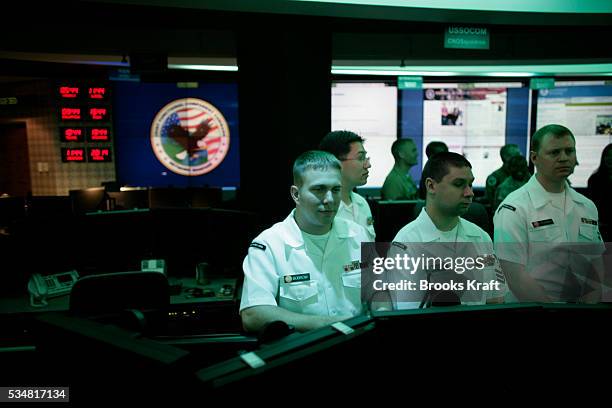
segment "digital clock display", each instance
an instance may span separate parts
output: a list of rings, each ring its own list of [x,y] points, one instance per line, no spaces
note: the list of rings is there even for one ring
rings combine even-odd
[[[84,142],[85,131],[82,127],[60,127],[60,138],[61,142]]]
[[[107,87],[100,87],[90,86],[92,87],[88,87],[88,98],[91,100],[99,101],[103,101],[107,100],[108,91]]]
[[[87,134],[87,138],[88,142],[106,142],[110,141],[111,132],[109,127],[92,127],[88,129]]]
[[[83,148],[61,148],[62,162],[85,162],[85,152]]]
[[[82,115],[81,108],[79,107],[62,107],[61,110],[61,120],[66,121],[79,121],[82,119]]]
[[[88,162],[111,162],[112,160],[111,152],[110,148],[106,147],[88,147],[87,151],[88,153]]]
[[[60,86],[59,89],[59,94],[61,98],[66,99],[75,99],[79,97],[79,87],[77,86]]]
[[[89,107],[88,111],[89,119],[93,121],[104,121],[108,120],[109,113],[109,109],[105,107]]]

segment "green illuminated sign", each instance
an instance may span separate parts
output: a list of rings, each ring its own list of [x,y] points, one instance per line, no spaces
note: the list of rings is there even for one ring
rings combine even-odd
[[[421,76],[398,76],[398,89],[422,89],[423,79]]]
[[[555,87],[555,83],[554,78],[534,78],[530,80],[530,89],[534,90],[545,89],[551,89]]]
[[[445,48],[466,49],[489,49],[489,32],[487,28],[462,26],[449,26],[445,31],[444,46]]]

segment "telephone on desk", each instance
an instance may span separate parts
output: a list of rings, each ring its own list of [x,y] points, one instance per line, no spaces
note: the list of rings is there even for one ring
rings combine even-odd
[[[59,273],[44,276],[37,273],[33,273],[28,283],[28,291],[30,295],[30,303],[32,307],[43,307],[48,305],[46,299],[49,298],[63,295],[70,292],[74,283],[78,280],[79,276],[76,270]]]

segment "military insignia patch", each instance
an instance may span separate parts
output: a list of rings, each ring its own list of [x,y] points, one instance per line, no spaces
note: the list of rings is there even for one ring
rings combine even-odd
[[[265,251],[266,250],[266,246],[260,243],[254,242],[253,242],[248,246],[251,247],[263,250]]]
[[[392,242],[392,246],[395,246],[404,250],[408,249],[407,248],[407,246],[399,242],[394,242],[396,241]]]
[[[498,212],[503,208],[513,211],[516,211],[516,209],[515,207],[508,204],[503,204],[499,207]]]

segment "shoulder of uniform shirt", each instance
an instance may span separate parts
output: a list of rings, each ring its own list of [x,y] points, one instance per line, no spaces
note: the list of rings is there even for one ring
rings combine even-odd
[[[397,233],[393,241],[400,242],[410,242],[416,240],[418,237],[414,233],[418,227],[418,223],[413,220],[400,229]]]
[[[339,233],[352,233],[356,236],[363,240],[362,238],[365,237],[368,242],[369,240],[369,235],[367,229],[363,226],[351,220],[348,219],[337,217],[334,220],[335,227]]]
[[[467,236],[479,237],[481,240],[481,242],[492,242],[491,238],[490,238],[489,234],[476,224],[461,217],[461,224],[463,228],[465,228]]]
[[[369,205],[367,201],[364,197],[357,193],[352,192],[354,193],[351,195],[352,199],[356,203],[359,205],[363,205],[365,204],[369,209]]]
[[[284,220],[276,223],[264,230],[255,237],[252,242],[268,243],[275,240],[285,240],[287,236],[287,232],[289,219]]]
[[[525,184],[517,189],[508,194],[504,200],[500,204],[496,210],[494,216],[497,216],[502,210],[507,209],[516,213],[519,208],[527,201],[525,200],[530,200],[528,192]]]
[[[593,210],[597,211],[597,208],[595,204],[591,199],[584,195],[578,192],[574,189],[570,187],[572,191],[572,195],[573,194],[577,196],[582,200],[583,204],[591,210]]]

